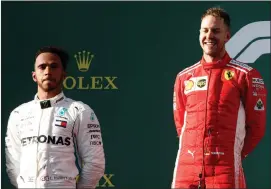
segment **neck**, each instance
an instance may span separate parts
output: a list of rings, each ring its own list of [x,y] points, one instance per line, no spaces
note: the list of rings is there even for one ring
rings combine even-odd
[[[214,56],[208,55],[204,53],[203,56],[204,60],[208,63],[214,62],[222,59],[224,56],[226,52],[225,49],[217,56]]]
[[[60,93],[61,93],[62,90],[60,89],[55,89],[51,91],[47,91],[49,92],[43,90],[40,88],[38,88],[37,97],[38,95],[39,100],[44,100],[49,99],[54,97]]]

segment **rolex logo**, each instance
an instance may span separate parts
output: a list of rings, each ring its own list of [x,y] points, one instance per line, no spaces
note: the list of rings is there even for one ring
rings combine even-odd
[[[80,90],[118,90],[118,87],[116,81],[118,77],[116,76],[109,76],[111,75],[102,76],[92,75],[96,71],[94,70],[93,70],[91,76],[87,73],[94,57],[94,55],[89,51],[84,50],[79,52],[74,55],[77,65],[79,71],[82,72],[86,72],[79,75],[75,76],[70,75],[65,78],[63,82],[63,85],[65,89],[71,90],[75,89]]]
[[[79,71],[83,72],[87,72],[88,71],[93,58],[94,58],[94,55],[90,53],[92,52],[87,52],[84,50],[85,51],[79,52],[76,54],[74,56],[76,60]]]

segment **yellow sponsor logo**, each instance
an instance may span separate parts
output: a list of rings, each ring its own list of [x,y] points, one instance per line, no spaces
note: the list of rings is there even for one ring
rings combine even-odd
[[[113,178],[114,174],[104,174],[102,178],[100,180],[96,187],[115,187],[115,186],[112,181],[112,176]]]
[[[74,89],[81,90],[117,90],[118,88],[116,82],[118,77],[116,76],[82,76],[84,75],[70,76],[71,75],[67,76],[63,82],[63,84],[64,88],[70,90]],[[84,51],[80,52],[79,52],[74,55],[75,60],[77,67],[79,71],[85,73],[89,71],[90,69],[95,56],[89,51],[82,50]]]
[[[96,187],[103,187],[101,188],[111,187],[111,188],[116,186],[114,185],[112,179],[114,175],[115,174],[104,174],[103,176],[99,181]],[[79,174],[76,178],[77,183],[79,179]]]
[[[79,52],[76,54],[74,56],[76,60],[77,66],[79,71],[83,72],[87,72],[89,70],[90,66],[91,63],[94,57],[94,55],[90,53],[92,52],[86,52],[85,50],[81,52]]]
[[[186,80],[185,89],[186,91],[191,90],[194,85],[194,82],[192,80],[188,80],[187,82]]]
[[[234,71],[228,70],[227,69],[224,73],[224,76],[226,80],[231,80],[234,76]]]

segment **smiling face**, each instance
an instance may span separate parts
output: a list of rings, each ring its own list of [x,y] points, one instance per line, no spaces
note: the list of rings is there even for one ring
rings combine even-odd
[[[211,15],[207,15],[202,19],[199,38],[200,44],[203,50],[203,55],[206,61],[209,62],[222,58],[225,53],[225,46],[226,42],[230,39],[230,33],[228,28],[225,24],[223,18],[217,17]]]
[[[33,79],[38,85],[38,89],[44,92],[59,91],[60,91],[62,87],[62,83],[65,77],[65,72],[62,65],[61,60],[58,55],[57,55],[53,53],[41,53],[36,59],[35,66],[35,70],[32,74]]]

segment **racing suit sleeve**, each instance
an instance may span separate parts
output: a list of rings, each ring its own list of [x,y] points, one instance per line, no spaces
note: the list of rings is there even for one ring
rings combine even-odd
[[[7,130],[5,140],[5,144],[6,164],[6,170],[11,183],[13,185],[17,188],[17,178],[19,173],[20,167],[20,155],[21,151],[20,149],[21,143],[17,129],[17,126],[18,122],[17,122],[19,114],[17,111],[13,111],[10,115],[8,122]]]
[[[80,158],[82,162],[82,169],[80,173],[79,180],[77,185],[77,189],[86,188],[90,189],[95,188],[101,178],[104,174],[105,166],[105,162],[103,145],[100,125],[98,120],[93,110],[87,109],[82,111],[79,115],[79,127],[77,138],[78,150]]]
[[[180,136],[182,128],[184,124],[185,112],[185,107],[183,101],[183,92],[180,77],[177,75],[174,86],[173,103],[173,111],[175,124],[178,137]]]
[[[246,90],[244,90],[244,97],[245,97],[244,101],[246,116],[246,134],[243,147],[241,156],[243,160],[249,153],[253,151],[263,137],[265,132],[266,120],[266,99],[267,91],[265,87],[264,82],[261,75],[260,74],[257,70],[254,69],[248,73],[246,77]]]

